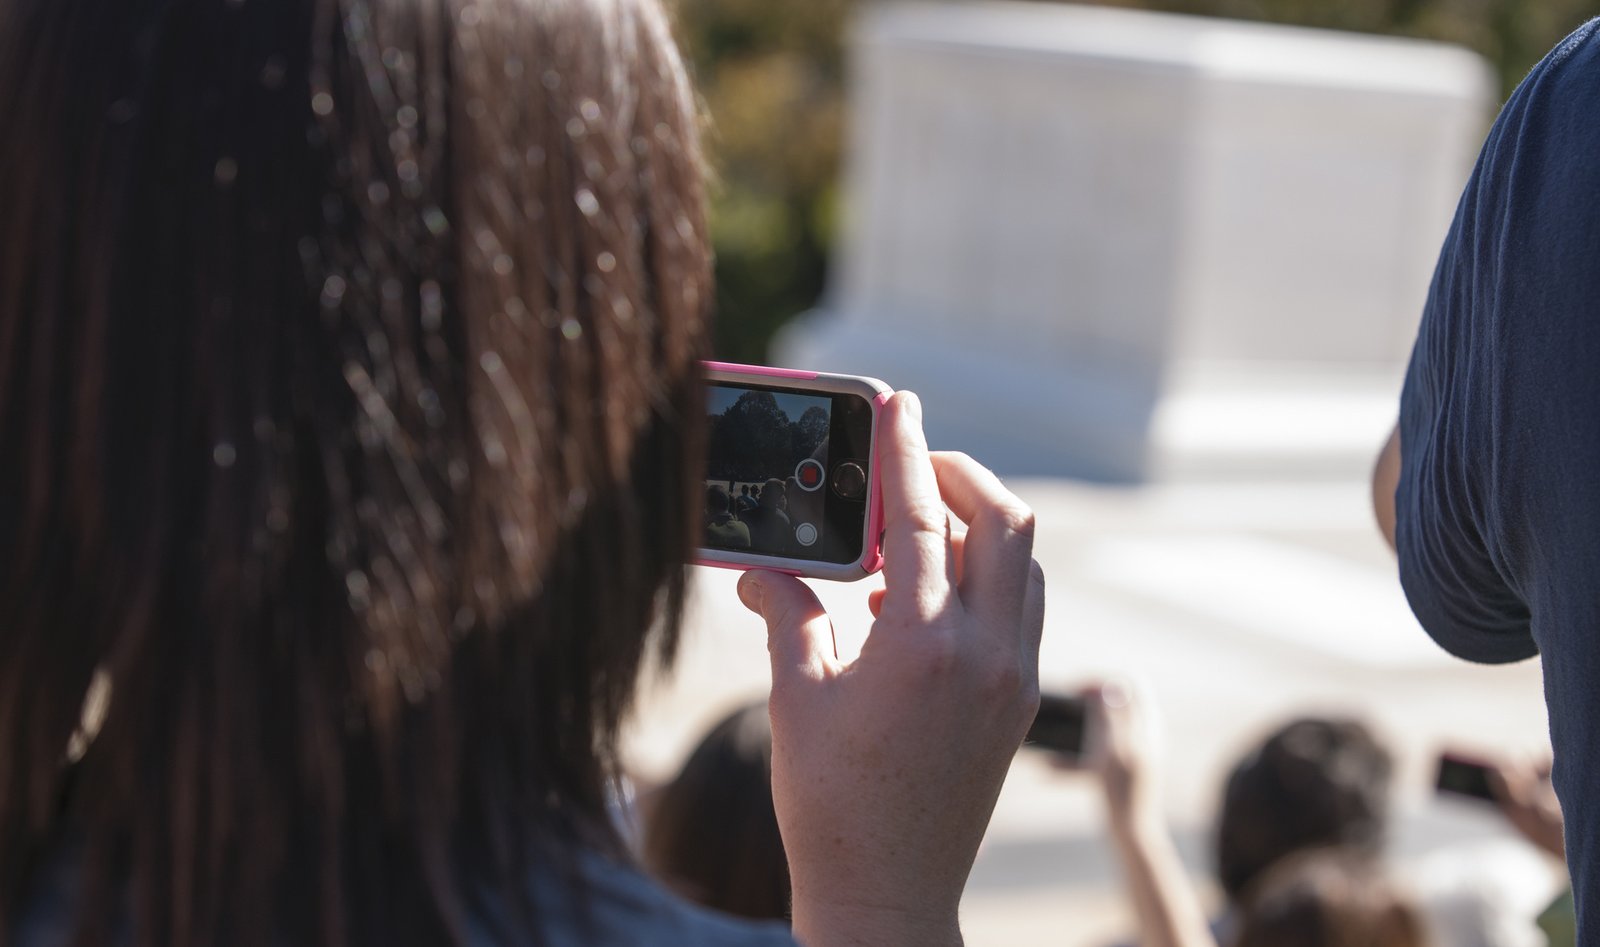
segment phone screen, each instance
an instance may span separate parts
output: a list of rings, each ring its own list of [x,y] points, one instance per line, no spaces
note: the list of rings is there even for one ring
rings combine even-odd
[[[1025,744],[1077,758],[1083,756],[1087,723],[1087,704],[1080,696],[1042,695],[1036,718],[1025,739]]]
[[[866,470],[871,438],[871,406],[860,396],[711,382],[707,399],[709,442],[702,545],[707,547],[783,558],[849,562],[860,556],[868,486]]]
[[[1436,786],[1440,793],[1449,793],[1492,802],[1495,798],[1488,776],[1488,768],[1482,764],[1449,755],[1440,757]]]

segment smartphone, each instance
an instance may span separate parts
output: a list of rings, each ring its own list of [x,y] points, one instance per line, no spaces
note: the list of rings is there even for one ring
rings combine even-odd
[[[802,576],[845,581],[864,578],[881,568],[882,504],[876,463],[879,416],[893,389],[872,378],[706,361],[708,431],[704,524],[698,563],[736,569],[763,568]]]
[[[1445,753],[1439,757],[1436,784],[1438,793],[1457,795],[1490,802],[1498,802],[1489,779],[1490,768],[1485,764],[1457,754]]]
[[[1038,713],[1026,736],[1024,745],[1055,752],[1075,760],[1084,758],[1088,708],[1085,699],[1079,696],[1045,694],[1041,696]]]

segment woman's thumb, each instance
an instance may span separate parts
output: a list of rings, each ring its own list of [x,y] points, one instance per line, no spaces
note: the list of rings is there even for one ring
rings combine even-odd
[[[813,679],[820,678],[837,656],[831,620],[811,589],[796,577],[766,571],[748,571],[739,579],[738,595],[745,606],[762,617],[768,628],[768,645],[774,679],[797,672]]]

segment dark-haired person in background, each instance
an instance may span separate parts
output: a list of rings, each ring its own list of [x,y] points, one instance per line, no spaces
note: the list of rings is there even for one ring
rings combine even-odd
[[[1302,718],[1277,728],[1235,766],[1226,782],[1217,826],[1215,860],[1224,903],[1217,919],[1209,924],[1164,822],[1153,783],[1161,774],[1144,724],[1145,707],[1124,687],[1090,691],[1089,766],[1099,775],[1106,799],[1109,833],[1122,863],[1146,947],[1200,947],[1241,942],[1252,927],[1258,896],[1281,866],[1318,852],[1337,863],[1310,892],[1329,911],[1325,931],[1362,931],[1367,906],[1400,903],[1432,947],[1526,947],[1540,936],[1533,921],[1537,905],[1515,895],[1523,888],[1488,863],[1473,871],[1437,872],[1416,864],[1385,867],[1393,763],[1389,752],[1363,723],[1341,718]],[[1546,808],[1528,809],[1507,789],[1501,806],[1535,844],[1548,845],[1551,815]],[[1344,874],[1364,871],[1372,879],[1347,892],[1335,882]],[[1499,771],[1515,781],[1527,778],[1508,766]],[[1460,850],[1444,849],[1439,856],[1460,859]],[[1339,920],[1342,902],[1349,911],[1349,926]],[[1361,934],[1349,943],[1367,945]]]
[[[1376,866],[1383,828],[1390,759],[1359,723],[1305,718],[1280,728],[1238,765],[1228,781],[1219,833],[1218,862],[1229,904],[1221,923],[1211,924],[1182,863],[1159,805],[1160,768],[1154,756],[1145,708],[1133,690],[1113,684],[1088,691],[1088,767],[1098,776],[1105,799],[1109,834],[1123,870],[1144,947],[1418,947],[1422,922],[1416,909]],[[1286,885],[1294,889],[1292,915],[1261,907],[1276,902],[1265,894]],[[1337,883],[1351,863],[1369,866],[1358,890]],[[1405,919],[1392,939],[1368,940],[1377,930],[1387,930],[1390,905]],[[1315,869],[1317,884],[1305,885],[1300,860],[1315,855],[1314,867],[1331,858],[1332,870]]]
[[[643,859],[647,868],[682,897],[725,913],[747,918],[787,920],[789,913],[789,876],[783,845],[773,808],[771,778],[772,736],[765,701],[736,710],[714,726],[695,748],[673,780],[651,793],[644,814]]]
[[[1499,664],[1541,656],[1554,756],[1553,780],[1565,818],[1566,856],[1576,898],[1579,945],[1600,945],[1600,608],[1600,326],[1595,317],[1600,288],[1600,130],[1593,117],[1600,96],[1600,36],[1593,20],[1562,41],[1518,86],[1491,130],[1444,242],[1401,397],[1398,424],[1375,468],[1374,499],[1381,528],[1398,553],[1400,582],[1421,625],[1443,648],[1467,660]]]
[[[607,817],[607,791],[618,782],[617,731],[646,656],[673,656],[689,558],[702,528],[707,308],[713,294],[694,98],[656,0],[0,0],[0,776],[0,947],[57,945],[792,944],[789,929],[723,917],[677,900],[639,871]],[[826,612],[798,578],[747,572],[738,594],[768,624],[775,807],[790,859],[794,931],[809,943],[959,943],[958,901],[1005,772],[1036,708],[1043,579],[1031,561],[1032,514],[988,472],[963,455],[929,455],[915,396],[897,394],[881,416],[886,586],[859,659],[838,661]],[[971,527],[954,546],[947,508]]]
[[[1402,893],[1374,857],[1342,848],[1304,850],[1276,863],[1255,880],[1241,906],[1237,932],[1228,947],[1437,947],[1428,940],[1423,919],[1415,904]]]
[[[1336,848],[1353,855],[1375,859],[1382,851],[1387,831],[1393,764],[1391,755],[1361,722],[1346,719],[1300,718],[1277,728],[1236,764],[1225,783],[1218,821],[1215,852],[1218,879],[1231,905],[1237,906],[1250,886],[1270,867],[1291,854],[1317,848]]]

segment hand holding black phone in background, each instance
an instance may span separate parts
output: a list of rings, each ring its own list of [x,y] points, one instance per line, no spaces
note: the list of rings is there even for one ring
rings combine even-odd
[[[1096,777],[1105,798],[1108,835],[1119,860],[1145,943],[1215,947],[1205,910],[1188,878],[1164,819],[1159,788],[1160,762],[1156,748],[1154,710],[1131,685],[1107,682],[1082,689],[1077,695],[1046,695],[1030,736],[1037,748],[1051,750],[1063,764],[1086,771]]]
[[[1517,831],[1534,846],[1558,858],[1564,858],[1564,820],[1551,782],[1548,763],[1538,764],[1508,760],[1491,760],[1454,752],[1447,752],[1440,755],[1435,785],[1438,793],[1488,802],[1495,805]]]
[[[1099,778],[1113,825],[1145,821],[1159,821],[1156,792],[1151,788],[1155,780],[1152,741],[1149,724],[1126,684],[1112,682],[1090,685],[1074,693],[1050,693],[1041,695],[1040,707],[1022,747],[1048,753],[1060,768],[1090,771]]]

